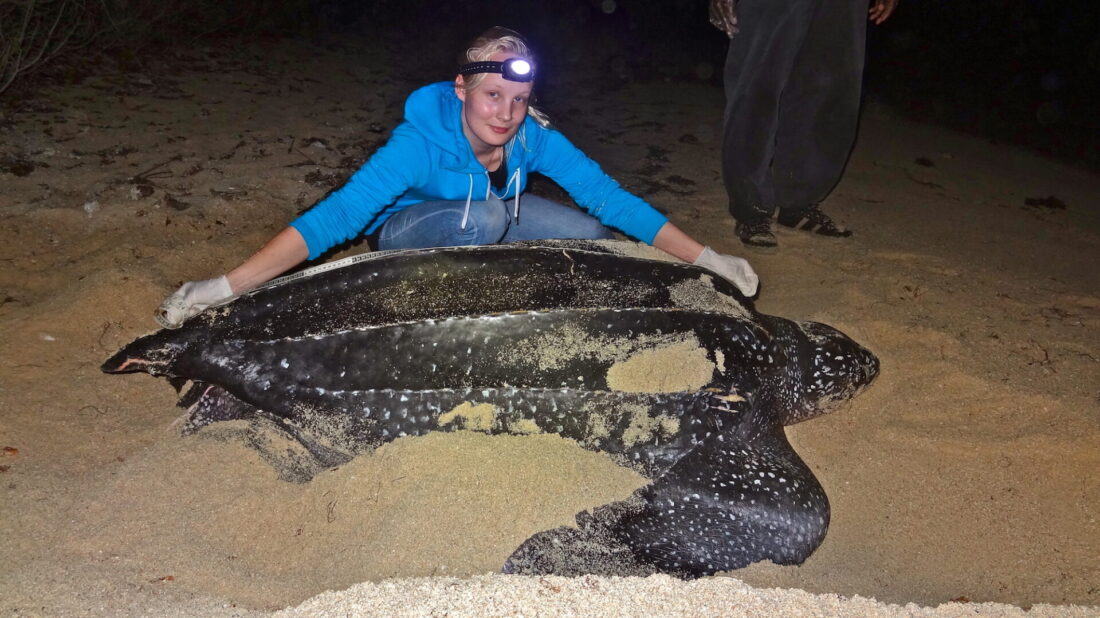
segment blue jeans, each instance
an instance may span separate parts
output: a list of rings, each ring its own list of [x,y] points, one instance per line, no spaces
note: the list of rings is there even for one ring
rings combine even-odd
[[[520,198],[519,219],[514,218],[512,200],[504,201],[491,194],[486,201],[472,201],[465,229],[461,227],[466,201],[432,201],[415,204],[393,215],[382,227],[378,237],[378,249],[383,250],[492,244],[528,240],[551,239],[612,239],[611,230],[603,225],[595,218],[577,209],[529,194],[522,194]]]

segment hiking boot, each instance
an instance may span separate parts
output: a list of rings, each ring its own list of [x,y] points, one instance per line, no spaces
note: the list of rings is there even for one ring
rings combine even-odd
[[[756,222],[748,223],[737,222],[735,226],[735,232],[742,243],[748,246],[766,248],[776,247],[778,243],[771,229],[770,220],[764,219]]]
[[[781,210],[778,215],[777,222],[782,225],[792,228],[829,237],[850,237],[852,232],[845,228],[837,226],[828,215],[821,211],[818,205],[814,204],[807,209],[800,212],[790,213],[785,213]]]

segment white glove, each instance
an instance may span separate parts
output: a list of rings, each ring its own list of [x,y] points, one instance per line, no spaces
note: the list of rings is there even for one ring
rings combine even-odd
[[[207,280],[186,282],[163,302],[154,315],[155,320],[162,326],[166,328],[179,328],[185,320],[201,312],[211,306],[230,299],[234,294],[226,276]]]
[[[707,245],[696,259],[694,264],[708,269],[712,271],[733,283],[745,296],[750,297],[754,296],[758,290],[759,278],[747,260],[738,257],[717,253]]]

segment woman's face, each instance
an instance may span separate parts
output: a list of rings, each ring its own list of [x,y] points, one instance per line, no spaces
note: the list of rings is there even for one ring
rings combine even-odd
[[[463,91],[463,77],[459,75],[456,81],[456,94],[463,103],[462,115],[463,131],[476,154],[485,153],[508,142],[515,134],[525,119],[533,84],[529,82],[516,82],[507,80],[499,73],[486,73],[478,86],[469,92]],[[491,56],[490,61],[502,62],[517,55],[509,52],[499,52]]]

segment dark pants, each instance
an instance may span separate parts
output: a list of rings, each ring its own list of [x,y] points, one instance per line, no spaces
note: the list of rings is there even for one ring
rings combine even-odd
[[[793,214],[823,200],[839,180],[853,145],[857,127],[869,0],[738,0],[737,9],[740,30],[731,40],[725,67],[726,104],[722,157],[724,178],[734,219],[749,224],[768,218],[778,209]]]

